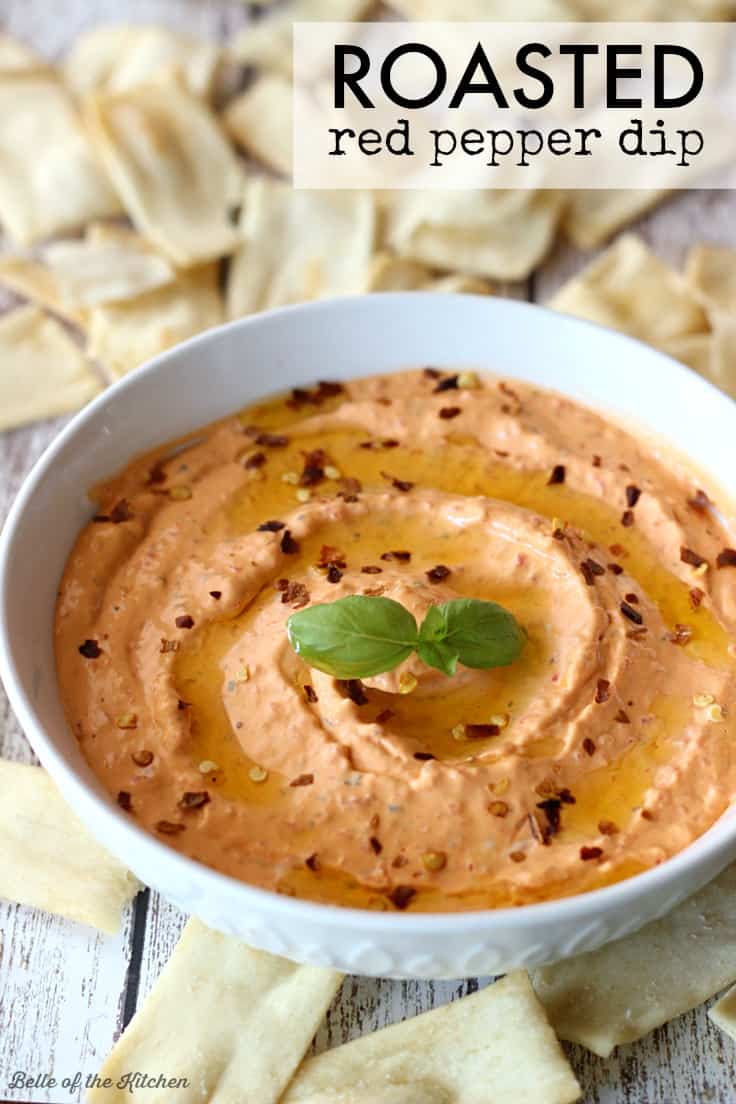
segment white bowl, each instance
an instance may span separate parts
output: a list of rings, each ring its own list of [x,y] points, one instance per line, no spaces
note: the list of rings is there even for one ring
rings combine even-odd
[[[682,853],[651,871],[590,894],[512,909],[437,915],[379,913],[328,906],[277,895],[231,879],[176,853],[140,828],[114,803],[88,768],[65,721],[56,684],[52,631],[57,586],[74,539],[92,512],[86,488],[124,465],[129,457],[244,406],[270,392],[322,378],[342,379],[415,365],[474,366],[555,389],[668,439],[713,479],[736,470],[736,405],[706,382],[672,360],[627,337],[523,303],[493,298],[404,293],[320,302],[248,318],[201,335],[168,352],[106,391],[67,426],[34,467],[11,510],[0,542],[0,672],[15,711],[35,751],[81,819],[105,846],[182,910],[270,952],[351,972],[396,977],[458,977],[532,966],[588,950],[629,933],[666,912],[713,877],[736,855],[736,809],[729,813]]]

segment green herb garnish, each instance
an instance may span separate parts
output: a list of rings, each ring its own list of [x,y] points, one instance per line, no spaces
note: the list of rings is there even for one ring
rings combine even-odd
[[[526,637],[511,613],[496,603],[474,599],[456,599],[430,608],[419,628],[411,612],[390,598],[355,595],[324,604],[315,605],[291,615],[286,625],[291,648],[309,665],[340,679],[367,678],[392,670],[416,651],[424,663],[450,676],[455,674],[458,661],[469,668],[485,669],[509,665],[520,656]]]

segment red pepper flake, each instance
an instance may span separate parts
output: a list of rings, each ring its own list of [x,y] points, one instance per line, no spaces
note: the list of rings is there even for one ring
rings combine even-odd
[[[382,573],[383,569],[376,565],[368,565],[361,567],[361,572],[370,575],[374,575]]]
[[[411,552],[402,550],[395,550],[391,551],[388,551],[381,554],[380,559],[386,561],[395,561],[405,563],[411,561]]]
[[[400,443],[398,439],[385,439],[381,441],[381,446],[385,449],[391,449],[399,447]]]
[[[179,641],[172,640],[168,640],[165,638],[160,638],[160,653],[165,654],[179,651]]]
[[[362,593],[367,596],[380,596],[385,593],[386,587],[381,585],[376,586],[364,588]]]
[[[682,546],[680,550],[680,561],[695,567],[699,567],[706,563],[706,559],[696,552],[689,548]]]
[[[547,482],[547,485],[553,485],[562,484],[565,482],[566,474],[566,469],[564,465],[555,465],[552,470]]]
[[[398,854],[393,860],[391,864],[393,868],[400,868],[405,867],[408,863],[408,858],[402,854]]]
[[[174,836],[185,830],[185,825],[178,822],[173,822],[166,820],[159,820],[155,826],[155,830],[161,834],[166,835]]]
[[[591,568],[589,560],[585,560],[580,565],[580,569],[585,581],[588,586],[594,586],[594,573]]]
[[[689,590],[689,595],[692,608],[695,609],[699,608],[706,593],[701,588],[695,587]]]
[[[601,820],[598,824],[598,830],[601,834],[609,836],[617,834],[619,830],[618,826],[612,820]]]
[[[536,807],[544,813],[547,823],[542,825],[537,824],[541,831],[542,837],[542,841],[546,846],[552,837],[559,832],[561,819],[560,812],[562,803],[559,798],[551,797],[537,803]]]
[[[576,800],[569,789],[566,787],[557,791],[557,796],[559,797],[563,804],[568,804],[572,805],[576,804]]]
[[[269,520],[262,523],[257,527],[257,531],[264,532],[279,532],[285,528],[285,523],[278,520]]]
[[[314,486],[324,481],[325,477],[325,466],[329,465],[329,459],[324,450],[318,448],[309,452],[305,453],[304,467],[299,480],[299,485],[303,487]]]
[[[716,565],[718,568],[731,567],[736,566],[736,549],[730,548],[726,548],[719,553],[716,559]]]
[[[134,514],[129,502],[124,498],[117,502],[108,515],[99,515],[92,519],[99,522],[108,521],[115,524],[119,524],[132,519]]]
[[[630,719],[628,715],[625,710],[621,709],[615,715],[614,719],[617,723],[624,724],[631,724]]]
[[[369,845],[372,851],[376,855],[380,855],[383,849],[383,846],[378,838],[372,835],[369,839]]]
[[[315,690],[311,684],[304,684],[303,689],[307,702],[311,704],[316,704],[318,701],[318,697]]]
[[[183,711],[191,707],[191,703],[182,699],[178,699],[177,704],[177,708],[179,711]]]
[[[222,596],[222,592],[219,590],[213,590],[209,592],[211,597],[215,600],[219,600]]]
[[[636,625],[643,625],[643,618],[641,613],[630,605],[627,601],[622,601],[620,605],[620,610],[622,614]]]
[[[465,737],[468,739],[483,739],[498,735],[501,730],[500,726],[496,724],[465,724]]]
[[[461,408],[457,406],[451,406],[449,407],[441,407],[438,413],[439,418],[445,420],[451,420],[461,414]]]
[[[337,685],[342,695],[352,701],[355,705],[360,706],[367,704],[369,700],[367,696],[362,682],[358,679],[352,679],[348,680],[337,680]]]
[[[274,588],[279,591],[283,591],[287,589],[290,584],[288,579],[284,578],[280,578],[274,582]]]
[[[362,489],[362,484],[359,479],[352,477],[345,477],[340,482],[340,489],[337,494],[338,497],[342,497],[346,503],[358,502],[358,496]]]
[[[683,646],[687,645],[692,638],[692,628],[686,624],[676,623],[672,632],[668,636],[669,641],[676,645]]]
[[[613,574],[617,576],[623,574],[623,568],[619,564],[611,562],[607,564],[608,570]]]
[[[558,528],[554,529],[552,535],[553,539],[560,541],[564,540],[565,535],[564,528]]]
[[[178,804],[181,809],[188,810],[193,810],[201,808],[210,802],[210,794],[205,790],[201,791],[190,791],[184,792]]]
[[[579,853],[581,861],[588,861],[600,859],[603,854],[602,848],[595,846],[582,846]]]
[[[336,564],[332,563],[328,567],[326,578],[328,582],[334,584],[339,583],[343,576],[343,574]]]
[[[128,812],[132,811],[132,801],[131,794],[126,791],[119,791],[117,795],[117,803],[124,811]]]
[[[313,853],[305,859],[305,865],[313,872],[317,872],[321,869],[321,865],[317,854]]]
[[[377,715],[375,723],[382,725],[385,724],[395,716],[395,712],[390,709],[385,709]]]
[[[295,609],[302,608],[308,604],[310,600],[310,594],[305,584],[297,581],[288,581],[286,587],[281,588],[281,604],[291,604]]]
[[[251,453],[246,459],[243,466],[248,470],[259,469],[266,463],[266,455],[262,452]]]
[[[522,851],[518,850],[510,853],[509,856],[510,860],[516,863],[520,863],[525,861],[526,857],[526,853]]]
[[[154,756],[150,750],[142,749],[132,753],[131,758],[136,765],[142,767],[147,767],[153,762]]]
[[[458,374],[448,376],[438,382],[434,389],[434,393],[440,393],[452,390],[458,389]]]
[[[433,583],[441,582],[442,581],[451,575],[451,570],[444,565],[439,564],[425,573],[429,581]]]
[[[294,387],[291,391],[291,395],[286,404],[290,409],[298,409],[307,404],[315,404],[315,396],[308,390],[301,388]]]
[[[621,544],[615,543],[610,546],[609,549],[610,553],[615,557],[620,558],[624,558],[628,556],[628,552]]]
[[[621,521],[621,525],[627,528],[633,526],[635,520],[633,510],[628,509],[623,512],[620,521]]]
[[[284,532],[280,542],[280,548],[283,553],[289,555],[297,554],[300,550],[300,544],[293,538],[290,530],[286,529]]]
[[[590,756],[595,755],[596,747],[594,741],[587,736],[583,741],[582,745],[585,752]]]
[[[333,564],[340,568],[346,568],[346,562],[345,554],[335,546],[322,545],[317,563],[317,567],[326,568]]]
[[[246,428],[244,432],[247,436],[252,437],[257,445],[270,448],[281,448],[287,446],[289,442],[289,438],[285,435],[272,433],[263,431],[258,427],[251,426]]]
[[[409,492],[415,485],[415,483],[407,480],[403,480],[393,476],[389,473],[385,472],[381,472],[382,477],[390,482],[395,489],[403,493]]]
[[[176,617],[175,622],[176,627],[182,629],[190,629],[194,627],[194,619],[189,615],[181,615]]]
[[[711,504],[709,497],[703,489],[697,489],[693,496],[692,496],[687,499],[687,505],[697,512],[705,512]]]
[[[640,814],[642,818],[648,821],[652,821],[655,819],[654,814],[650,810],[646,809],[642,809]]]
[[[314,777],[313,773],[303,773],[292,780],[288,785],[292,788],[297,788],[312,785],[314,782]]]
[[[632,508],[636,506],[642,493],[640,488],[633,484],[628,484],[625,490],[627,507]]]
[[[425,367],[423,370],[423,374],[425,378],[435,380],[440,379],[441,373],[438,369],[431,367]]]
[[[398,910],[405,911],[416,895],[416,890],[410,886],[400,886],[394,888],[388,895],[389,899],[395,906]]]
[[[153,485],[166,481],[166,473],[162,461],[157,461],[149,471],[146,481],[148,485]]]
[[[602,704],[608,701],[610,697],[610,681],[606,679],[598,678],[595,699],[596,704]]]
[[[97,659],[102,653],[98,643],[95,639],[87,638],[78,648],[79,653],[86,659]]]
[[[344,392],[345,389],[343,384],[337,381],[318,380],[317,396],[323,399],[334,397]]]
[[[600,455],[594,454],[592,458],[592,466],[596,468],[601,468],[601,459]]]
[[[431,753],[425,752],[416,752],[413,754],[413,758],[418,761],[431,761],[436,760],[436,756]]]
[[[627,602],[631,604],[635,605],[639,603],[639,597],[635,593],[631,592],[624,595]]]

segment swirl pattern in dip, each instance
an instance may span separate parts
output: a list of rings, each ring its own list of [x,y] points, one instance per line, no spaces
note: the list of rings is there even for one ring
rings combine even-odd
[[[359,907],[437,911],[515,905],[580,892],[636,874],[675,854],[710,826],[734,798],[736,771],[733,738],[736,571],[727,533],[697,479],[674,457],[564,397],[520,384],[424,370],[316,388],[257,406],[140,459],[95,490],[98,515],[80,535],[61,584],[56,623],[57,666],[67,717],[91,766],[127,813],[178,850],[245,881],[285,893]],[[293,610],[352,594],[382,594],[402,602],[421,620],[429,605],[460,595],[495,600],[511,610],[528,633],[528,645],[514,666],[445,676],[413,657],[389,675],[344,684],[306,666],[289,647],[284,624]]]

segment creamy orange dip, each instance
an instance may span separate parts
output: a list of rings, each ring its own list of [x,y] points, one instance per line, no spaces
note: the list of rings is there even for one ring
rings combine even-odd
[[[736,771],[733,738],[736,602],[736,552],[700,484],[678,460],[572,401],[520,383],[424,370],[315,388],[253,407],[139,459],[95,490],[97,516],[80,535],[61,584],[56,619],[57,671],[67,717],[92,768],[129,816],[179,851],[247,882],[301,897],[367,908],[437,911],[516,905],[581,892],[630,876],[671,857],[708,828],[734,798]],[[352,594],[382,594],[404,603],[420,621],[429,606],[459,595],[495,600],[510,610],[529,635],[522,657],[510,667],[442,674],[413,657],[392,673],[347,685],[306,666],[289,647],[284,624],[293,610]]]

